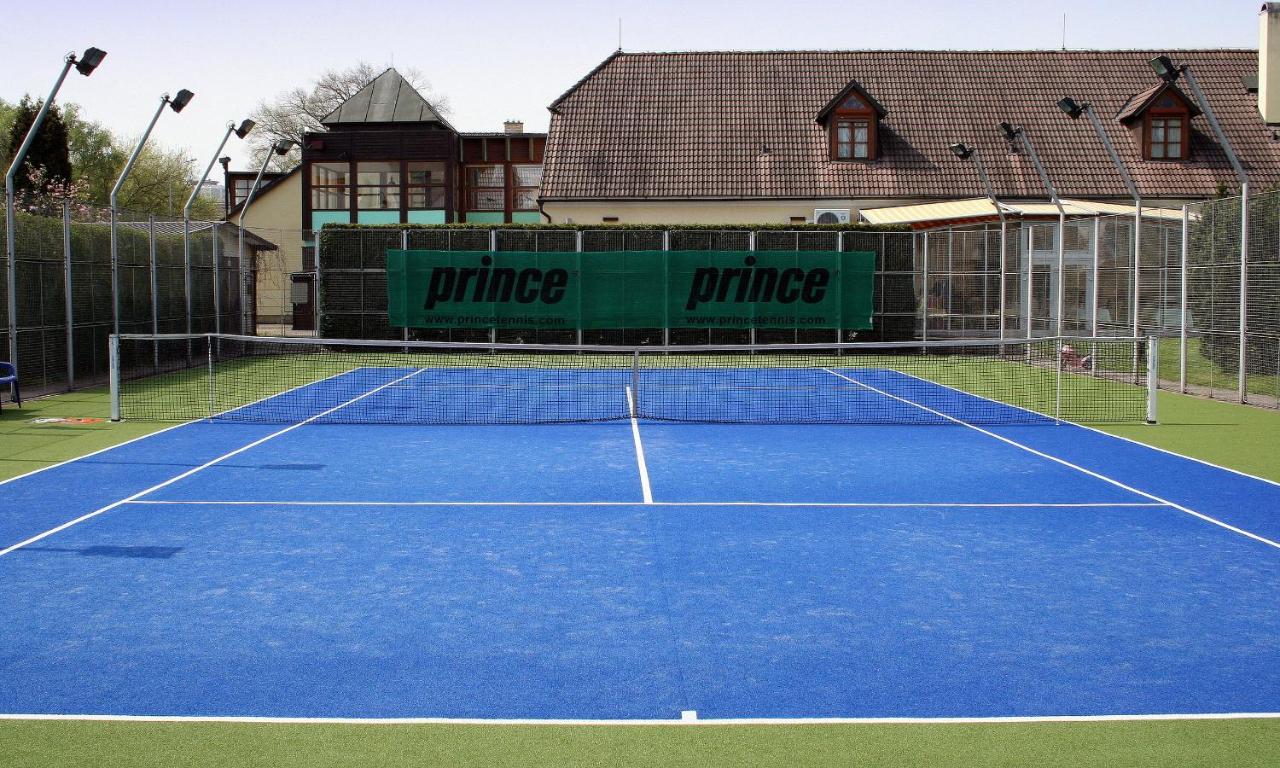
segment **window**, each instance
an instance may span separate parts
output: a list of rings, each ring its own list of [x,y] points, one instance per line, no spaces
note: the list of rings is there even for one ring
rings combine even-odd
[[[1148,146],[1150,159],[1183,159],[1183,119],[1176,117],[1151,117],[1149,121],[1150,129]]]
[[[362,210],[400,210],[400,164],[396,162],[359,162],[357,166],[357,207]]]
[[[441,162],[409,162],[408,167],[407,192],[408,208],[413,210],[434,209],[441,209],[445,207],[445,164]]]
[[[842,120],[836,122],[836,159],[868,159],[870,155],[870,131],[869,122],[865,120],[846,121]]]
[[[350,167],[348,163],[313,163],[311,166],[312,210],[349,210],[350,206],[349,195]]]
[[[538,194],[542,176],[543,167],[539,165],[517,165],[512,168],[513,182],[513,208],[517,210],[536,210]]]
[[[503,165],[490,165],[488,166],[472,166],[467,169],[468,176],[469,198],[468,204],[469,210],[484,211],[503,211],[505,207],[505,175]]]

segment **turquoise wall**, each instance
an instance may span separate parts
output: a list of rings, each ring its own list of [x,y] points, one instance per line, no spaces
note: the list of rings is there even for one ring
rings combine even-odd
[[[320,211],[312,213],[311,228],[315,230],[322,228],[324,224],[331,223],[350,223],[350,217],[349,212],[343,211]]]
[[[357,222],[361,224],[391,224],[400,223],[400,216],[399,211],[372,210],[370,211],[359,211],[357,215]]]
[[[526,223],[535,224],[543,221],[541,214],[535,211],[518,211],[512,213],[512,219],[513,223]]]
[[[465,215],[465,223],[504,224],[504,213],[496,211],[468,211]]]
[[[442,224],[447,223],[444,210],[412,210],[408,212],[408,223],[417,224]]]

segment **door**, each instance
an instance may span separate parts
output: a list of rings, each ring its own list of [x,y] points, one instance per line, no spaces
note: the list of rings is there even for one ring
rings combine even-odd
[[[315,273],[292,273],[291,279],[292,326],[295,331],[315,331]]]

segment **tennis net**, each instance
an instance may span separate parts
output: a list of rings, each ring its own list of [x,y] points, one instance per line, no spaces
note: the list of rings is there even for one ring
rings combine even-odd
[[[113,419],[176,421],[203,419],[267,423],[451,424],[511,424],[607,421],[631,418],[706,423],[921,424],[1003,424],[1053,421],[1104,422],[1155,420],[1148,365],[1154,341],[1134,338],[1071,338],[758,346],[565,346],[308,339],[218,335],[122,335],[111,339]]]

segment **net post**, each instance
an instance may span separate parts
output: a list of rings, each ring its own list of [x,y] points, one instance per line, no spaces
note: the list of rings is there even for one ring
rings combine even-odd
[[[630,417],[634,419],[638,417],[638,403],[640,395],[639,386],[639,373],[640,351],[638,348],[633,350],[633,355],[631,377],[631,388],[632,396],[629,403]]]
[[[1157,399],[1159,375],[1158,336],[1152,335],[1147,337],[1147,390],[1146,421],[1149,425],[1157,423]]]
[[[120,388],[120,363],[119,336],[113,333],[109,337],[109,382],[110,404],[110,420],[118,423],[121,419]]]
[[[1179,391],[1185,394],[1187,389],[1188,306],[1189,230],[1189,206],[1185,205],[1182,208],[1182,237],[1180,258],[1181,262],[1179,353]]]
[[[211,335],[206,335],[206,353],[208,377],[208,417],[210,421],[214,418],[216,399],[215,372],[214,359],[214,337]]]
[[[669,286],[666,281],[663,281],[663,308],[664,326],[662,330],[663,338],[663,347],[670,346],[669,294]],[[662,247],[664,262],[663,264],[664,274],[669,270],[670,233],[670,229],[664,229],[662,233]]]
[[[66,327],[65,335],[67,354],[67,388],[72,391],[75,387],[74,321],[73,296],[71,219],[70,201],[63,200],[64,295],[64,311]]]

